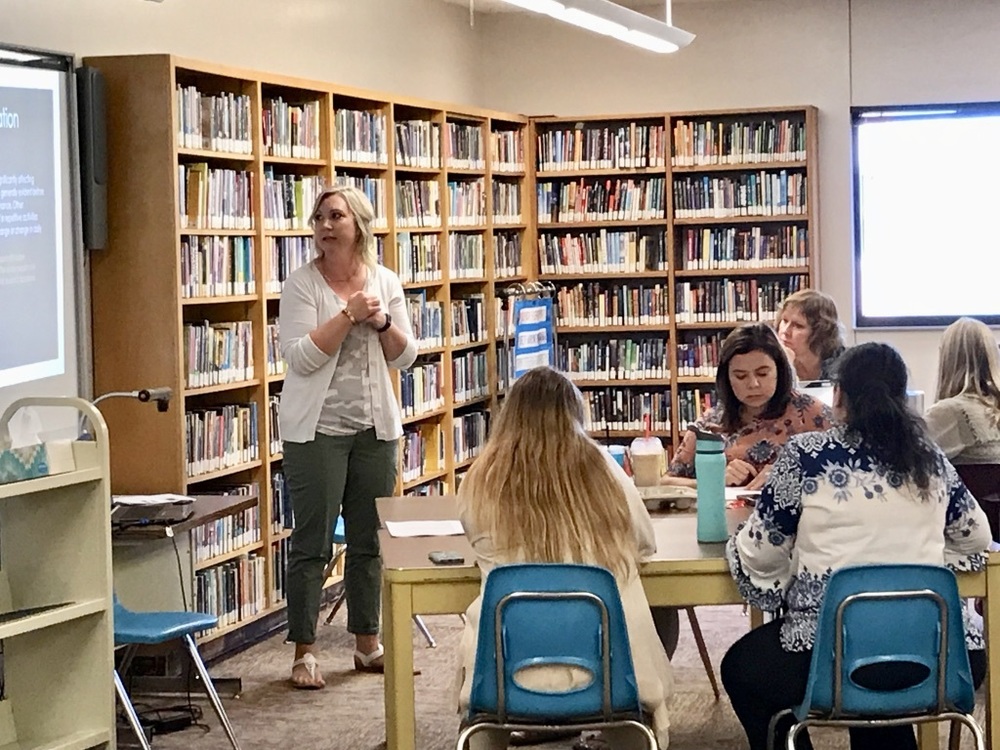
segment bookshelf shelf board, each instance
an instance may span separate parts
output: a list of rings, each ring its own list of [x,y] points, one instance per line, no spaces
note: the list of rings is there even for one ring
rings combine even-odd
[[[741,321],[722,321],[702,322],[676,323],[676,330],[726,329],[739,327],[746,324],[761,322],[757,320],[743,320]]]
[[[484,224],[470,225],[448,224],[446,228],[448,232],[457,233],[455,232],[477,233],[481,233],[489,230],[488,226]]]
[[[194,567],[195,571],[211,568],[250,553],[260,551],[263,547],[263,542],[259,541],[239,548],[223,554],[195,562]]]
[[[486,174],[486,169],[472,169],[464,168],[446,167],[446,171],[449,175],[472,176],[484,177]]]
[[[527,175],[524,170],[506,170],[501,168],[496,165],[493,165],[492,170],[492,178],[522,178]]]
[[[285,373],[267,375],[266,381],[270,384],[283,382],[285,378]]]
[[[0,745],[0,750],[85,750],[92,747],[109,746],[111,741],[111,734],[109,730],[103,729],[95,729],[91,730],[80,730],[52,738],[47,737],[43,740],[35,741],[30,738]]]
[[[340,160],[336,160],[334,164],[335,169],[346,169],[383,172],[389,170],[388,162],[359,162]]]
[[[591,177],[609,177],[614,175],[631,176],[635,175],[642,176],[665,176],[667,167],[627,168],[629,167],[613,168],[609,167],[597,169],[541,170],[536,172],[536,180],[555,179],[575,179]]]
[[[460,401],[456,400],[453,405],[455,409],[464,408],[480,404],[487,403],[492,397],[488,395],[483,396],[479,396]]]
[[[258,300],[258,295],[254,294],[249,294],[245,295],[220,296],[210,297],[198,297],[182,298],[181,303],[186,306],[206,305],[223,304],[237,302],[252,302]]]
[[[563,325],[557,326],[557,334],[606,333],[652,332],[656,331],[663,332],[670,332],[670,325],[666,323],[635,323],[637,324],[614,325]]]
[[[268,460],[271,463],[275,463],[283,460],[283,453],[275,453],[269,455]]]
[[[406,425],[437,418],[443,416],[447,410],[443,407],[429,411],[420,413],[402,418],[402,424]]]
[[[398,173],[408,173],[428,175],[439,175],[443,170],[439,167],[426,167],[410,166],[395,164],[395,171]]]
[[[444,353],[448,348],[442,345],[437,346],[422,348],[421,349],[418,345],[417,356],[425,355],[438,354]]]
[[[653,271],[625,272],[611,271],[599,272],[576,272],[554,273],[543,273],[538,275],[539,280],[548,281],[573,280],[588,280],[603,281],[625,279],[653,279],[666,280],[668,271]]]
[[[625,378],[607,379],[597,379],[575,378],[571,377],[572,381],[579,388],[592,387],[664,387],[669,388],[672,381],[668,378],[641,378],[629,379]]]
[[[560,231],[565,229],[582,228],[594,229],[607,228],[623,228],[655,226],[666,228],[667,219],[663,218],[627,220],[593,220],[546,222],[539,222],[537,226],[539,232],[546,231]]]
[[[738,268],[697,270],[675,270],[675,278],[742,276],[786,275],[799,274],[809,274],[811,269],[807,266],[791,266],[745,267]]]
[[[264,236],[285,237],[310,236],[313,234],[313,230],[309,228],[302,228],[298,229],[286,229],[282,230],[268,229],[264,230]]]
[[[420,476],[412,480],[405,481],[402,486],[402,490],[406,491],[426,483],[445,477],[448,473],[448,469],[439,469]]]
[[[177,157],[186,157],[193,158],[223,160],[247,163],[254,162],[256,158],[255,154],[234,153],[192,148],[181,147],[177,149]]]
[[[264,295],[266,301],[275,301],[280,300],[281,296],[281,292],[269,292]]]
[[[387,227],[373,227],[372,230],[373,234],[378,235],[388,235],[391,230]]]
[[[646,434],[645,430],[614,430],[592,429],[587,431],[592,437],[627,438],[642,437]],[[656,437],[671,438],[670,430],[652,430],[649,434]]]
[[[248,229],[197,228],[193,227],[183,227],[179,229],[180,236],[241,236],[252,237],[256,236],[256,230]]]
[[[714,384],[716,380],[714,376],[677,376],[677,384]]]
[[[495,284],[517,283],[526,281],[528,277],[522,274],[517,274],[517,275],[498,277],[495,278]]]
[[[474,456],[457,462],[453,468],[454,471],[460,471],[467,468],[472,465],[472,464],[478,456]]]
[[[450,346],[451,351],[456,352],[464,351],[481,347],[487,346],[491,343],[489,339],[485,339],[476,341],[467,342],[460,344],[454,344]]]
[[[74,602],[40,613],[13,620],[0,625],[0,639],[6,639],[58,625],[91,615],[102,613],[109,609],[109,601],[103,597]]]
[[[285,602],[283,599],[278,606],[263,609],[255,614],[250,615],[237,622],[224,626],[216,628],[196,638],[196,643],[202,643],[214,640],[223,636],[229,633],[234,632],[253,622],[261,619],[285,607]]]
[[[439,224],[435,226],[415,226],[409,227],[397,225],[396,230],[396,234],[415,233],[440,233],[444,231],[443,225]]]
[[[514,230],[525,230],[527,226],[524,222],[509,223],[499,222],[494,220],[492,227],[495,231]]]
[[[259,386],[261,383],[260,379],[252,379],[203,387],[187,389],[184,390],[184,397],[187,398],[208,394],[242,389]]]
[[[99,467],[92,467],[69,472],[13,482],[0,484],[0,500],[8,498],[43,492],[101,479],[102,474]]]
[[[308,166],[326,167],[327,163],[326,159],[303,158],[295,157],[282,157],[265,155],[262,160],[266,164],[299,165]]]
[[[769,161],[765,162],[730,164],[715,164],[691,166],[674,166],[671,171],[676,174],[683,173],[716,172],[737,172],[767,170],[794,169],[806,169],[808,164],[804,161]]]
[[[403,284],[404,290],[415,290],[432,287],[439,287],[443,286],[447,283],[442,279],[438,279],[434,280],[417,282],[408,282]]]
[[[270,535],[270,541],[273,542],[279,541],[283,539],[289,538],[291,536],[292,530],[287,528],[282,528],[282,530],[276,532],[272,531]]]
[[[448,281],[452,284],[483,284],[488,283],[488,279],[484,276],[478,276],[474,277],[450,277]]]
[[[677,218],[673,219],[673,224],[677,226],[700,225],[718,225],[733,224],[740,225],[756,223],[804,223],[809,221],[809,214],[781,214],[779,215],[755,215],[723,217]]]
[[[215,471],[186,477],[186,483],[189,487],[194,484],[198,484],[256,468],[262,465],[261,460],[257,459],[252,461],[225,468]]]

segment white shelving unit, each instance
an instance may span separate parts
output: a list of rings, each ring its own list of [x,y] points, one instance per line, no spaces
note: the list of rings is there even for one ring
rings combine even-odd
[[[107,428],[99,412],[87,402],[76,398],[28,398],[13,403],[0,418],[0,438],[6,436],[9,418],[21,407],[72,407],[84,413],[92,423],[96,440],[73,443],[76,471],[0,485],[0,612],[58,604],[62,606],[0,624],[0,637],[3,641],[4,700],[0,700],[0,750],[79,750],[115,747],[113,668],[113,621],[110,537],[110,491]]]

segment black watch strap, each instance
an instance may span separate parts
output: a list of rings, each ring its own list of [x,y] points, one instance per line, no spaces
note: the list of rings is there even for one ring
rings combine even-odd
[[[388,330],[392,323],[392,319],[390,313],[385,313],[385,320],[384,324],[380,327],[375,330],[379,333],[382,333]]]

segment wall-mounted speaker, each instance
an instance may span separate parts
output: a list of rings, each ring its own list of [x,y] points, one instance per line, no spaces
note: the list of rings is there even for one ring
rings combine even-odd
[[[105,84],[103,74],[96,68],[85,66],[76,69],[79,134],[80,146],[83,241],[86,248],[92,250],[105,248],[107,244],[107,192],[108,170],[107,124]]]

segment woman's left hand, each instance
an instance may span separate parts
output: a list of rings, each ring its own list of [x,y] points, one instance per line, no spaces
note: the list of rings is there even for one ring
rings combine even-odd
[[[746,485],[746,489],[754,491],[762,489],[768,480],[771,469],[771,465],[763,467],[754,478]]]

